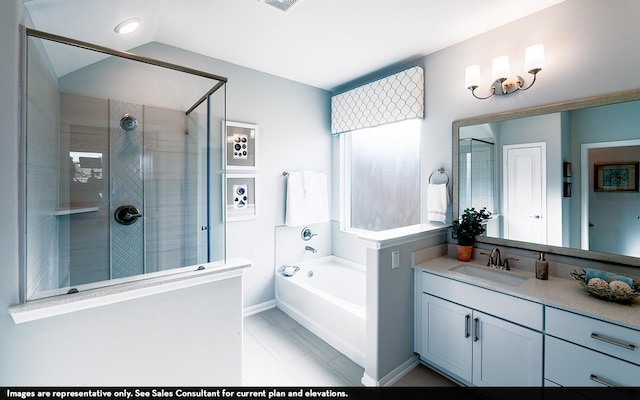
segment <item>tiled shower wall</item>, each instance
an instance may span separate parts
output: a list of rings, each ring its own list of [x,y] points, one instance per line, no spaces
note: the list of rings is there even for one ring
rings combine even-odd
[[[198,198],[204,197],[202,190],[205,184],[203,168],[199,168],[198,163],[207,161],[204,157],[199,158],[199,130],[193,125],[198,120],[193,120],[187,135],[184,111],[145,106],[145,143],[144,154],[145,210],[146,272],[159,271],[198,263],[198,234],[202,245],[202,250],[206,254],[206,243],[207,232],[199,227],[206,225],[206,210],[199,210]],[[206,136],[206,128],[201,133]],[[200,206],[206,208],[204,201]],[[200,179],[202,188],[198,187]]]
[[[342,258],[361,264],[366,264],[366,248],[359,240],[356,235],[348,233],[342,232],[338,221],[332,221],[324,223],[308,225],[312,232],[318,235],[313,237],[308,241],[304,241],[300,235],[304,227],[277,226],[275,238],[276,243],[275,256],[275,265],[292,264],[305,260],[333,255]],[[316,253],[305,250],[305,246],[310,246],[316,249]]]
[[[60,204],[64,206],[90,205],[99,207],[97,212],[58,216],[61,270],[67,270],[68,282],[61,282],[61,286],[72,286],[110,279],[110,264],[114,264],[112,278],[122,277],[145,272],[153,272],[198,263],[197,235],[204,235],[206,245],[206,231],[199,229],[201,225],[198,220],[205,214],[198,212],[199,148],[199,129],[191,129],[191,134],[186,134],[185,112],[61,93],[60,152],[59,173]],[[89,191],[87,185],[74,184],[69,178],[74,169],[69,161],[69,151],[98,153],[102,155],[102,187]],[[113,218],[113,212],[121,204],[134,204],[144,216],[132,225],[118,225]],[[139,120],[139,127],[134,131],[127,133],[119,127],[119,120],[127,112]]]
[[[38,42],[32,42],[28,47],[28,71],[29,81],[27,97],[27,128],[29,132],[29,139],[27,143],[26,167],[28,172],[26,185],[29,194],[27,198],[26,237],[29,244],[26,255],[27,271],[27,298],[38,292],[57,288],[59,280],[65,280],[68,271],[58,271],[58,262],[57,223],[55,214],[58,204],[56,183],[58,161],[55,150],[58,146],[58,132],[56,128],[59,123],[59,101],[56,81],[48,69],[44,52]]]
[[[67,280],[60,283],[60,287],[81,285],[86,283],[109,279],[109,222],[110,216],[109,207],[110,193],[108,183],[110,178],[108,169],[109,159],[108,111],[109,105],[107,100],[62,93],[60,97],[60,124],[59,171],[58,187],[60,208],[95,206],[98,211],[58,216],[58,234],[60,257],[60,271],[67,271]],[[70,152],[86,152],[101,156],[102,164],[102,179],[93,179],[85,183],[74,181],[75,168],[70,159]]]

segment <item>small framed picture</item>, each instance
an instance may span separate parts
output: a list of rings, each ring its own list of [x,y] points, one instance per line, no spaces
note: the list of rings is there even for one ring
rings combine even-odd
[[[563,162],[563,177],[569,178],[567,177],[572,177],[572,163],[570,162]]]
[[[256,175],[252,174],[233,174],[227,173],[226,178],[226,220],[230,222],[257,218],[256,207]]]
[[[226,166],[228,170],[248,171],[257,169],[257,162],[258,130],[258,126],[254,124],[226,121],[224,130],[226,137],[225,143],[226,151]]]
[[[638,192],[638,162],[620,162],[618,163],[602,163],[594,164],[594,190],[597,192]]]

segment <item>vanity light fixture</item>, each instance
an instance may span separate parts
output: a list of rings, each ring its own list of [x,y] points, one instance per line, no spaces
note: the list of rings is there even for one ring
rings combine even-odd
[[[494,81],[491,85],[490,94],[485,97],[480,97],[476,95],[475,90],[480,86],[480,65],[474,65],[468,66],[465,70],[465,87],[470,90],[473,96],[478,99],[487,99],[495,95],[506,95],[521,90],[527,90],[532,87],[536,80],[537,73],[541,71],[545,65],[544,50],[543,44],[537,44],[529,47],[525,50],[525,68],[529,73],[533,75],[533,81],[526,87],[524,87],[524,79],[518,75],[510,75],[509,59],[508,56],[500,56],[493,59],[492,66],[492,78]]]
[[[139,26],[140,24],[140,19],[138,18],[130,18],[123,21],[117,25],[114,29],[115,32],[121,34],[127,34],[131,33],[136,30]]]

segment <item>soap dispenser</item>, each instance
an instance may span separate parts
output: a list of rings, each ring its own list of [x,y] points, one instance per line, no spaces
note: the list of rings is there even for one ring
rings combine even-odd
[[[544,254],[545,253],[541,252],[539,254],[539,258],[536,260],[535,265],[535,269],[536,277],[537,279],[546,280],[548,279],[548,261],[545,260]]]

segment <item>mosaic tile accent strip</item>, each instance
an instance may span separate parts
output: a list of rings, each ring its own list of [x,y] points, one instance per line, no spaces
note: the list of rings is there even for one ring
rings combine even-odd
[[[110,213],[111,217],[119,206],[126,204],[134,205],[144,215],[144,186],[142,166],[143,146],[143,106],[139,105],[111,100],[109,104],[110,132],[110,158],[111,196]],[[110,220],[111,260],[111,279],[121,278],[144,273],[144,217],[139,219],[131,225],[123,225],[116,223],[112,216]],[[129,132],[124,131],[120,126],[120,119],[127,113],[138,119],[138,126],[136,130]]]
[[[331,103],[332,135],[353,130],[372,127],[413,118],[424,118],[424,71],[422,67],[416,66],[395,74],[334,96]]]

